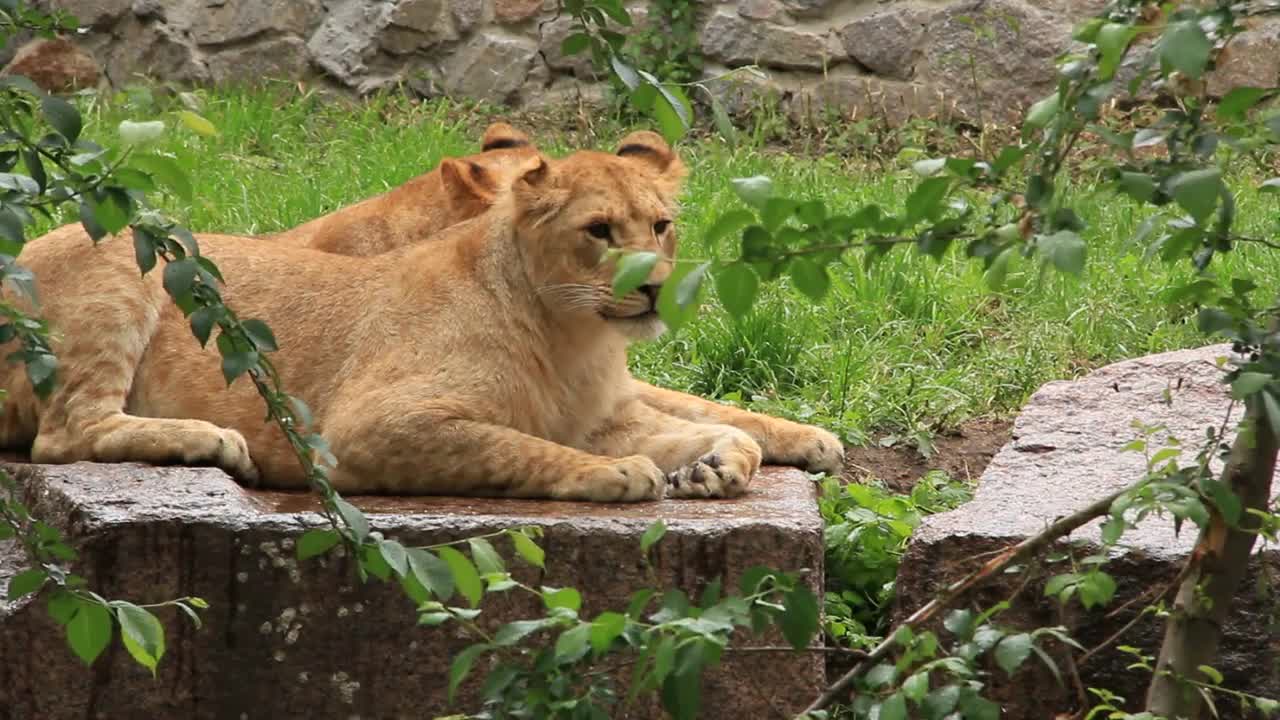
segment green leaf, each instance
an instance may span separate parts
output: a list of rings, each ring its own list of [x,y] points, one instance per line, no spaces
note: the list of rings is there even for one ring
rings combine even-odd
[[[490,649],[487,644],[474,644],[461,651],[453,660],[450,666],[448,693],[449,701],[453,702],[457,690],[469,673],[474,663],[479,656]]]
[[[902,693],[894,693],[881,703],[878,716],[879,720],[906,720],[907,716],[907,712],[906,699]]]
[[[1201,480],[1201,486],[1228,524],[1234,526],[1238,524],[1243,510],[1241,501],[1225,482],[1215,479],[1207,478]]]
[[[121,636],[126,648],[135,661],[152,671],[154,677],[157,666],[165,651],[164,629],[156,617],[148,611],[133,604],[117,601],[111,605],[116,610],[116,616],[121,628]]]
[[[1159,56],[1162,62],[1192,79],[1197,79],[1202,76],[1207,65],[1212,48],[1212,43],[1201,28],[1196,20],[1186,20],[1170,24],[1167,28],[1160,42]]]
[[[943,207],[943,202],[952,183],[951,177],[939,176],[926,179],[919,183],[916,187],[908,196],[905,203],[905,218],[908,225],[914,224],[922,220],[936,218]]]
[[[123,199],[116,192],[109,192],[90,199],[90,204],[93,209],[95,218],[101,227],[108,233],[113,234],[118,233],[127,226],[129,219],[129,210],[126,204],[127,198]]]
[[[581,609],[582,598],[579,592],[573,588],[562,588],[558,589],[548,588],[543,588],[543,600],[546,606],[550,611],[559,608],[567,608],[576,612]]]
[[[79,137],[82,127],[82,120],[79,112],[74,105],[58,97],[51,95],[46,95],[41,100],[41,109],[46,120],[53,129],[67,140],[68,144],[74,144]]]
[[[948,614],[944,620],[944,628],[962,640],[967,640],[973,632],[973,615],[971,611],[967,610],[953,610]]]
[[[710,100],[713,121],[720,135],[731,149],[735,148],[738,143],[737,130],[732,120],[719,98],[713,93],[708,93]]]
[[[12,577],[9,583],[7,594],[8,600],[13,601],[39,590],[48,578],[45,570],[41,568],[29,568]]]
[[[898,675],[898,669],[894,664],[886,662],[877,665],[867,672],[865,677],[865,681],[868,687],[872,689],[876,689],[890,686],[895,682]]]
[[[163,121],[156,121],[136,122],[125,120],[119,124],[118,129],[121,139],[125,145],[141,145],[159,138],[165,132],[165,125]]]
[[[1269,373],[1249,372],[1243,372],[1231,383],[1231,392],[1233,399],[1242,400],[1264,389],[1272,381],[1272,377]]]
[[[242,325],[246,333],[257,344],[257,349],[263,352],[275,352],[278,348],[277,342],[271,330],[263,321],[255,319],[242,320]]]
[[[950,714],[958,704],[960,696],[960,688],[955,685],[946,685],[929,693],[922,704],[925,716],[931,720],[940,719]]]
[[[133,155],[130,160],[130,165],[146,172],[151,175],[153,179],[173,192],[180,199],[188,201],[192,200],[194,193],[191,183],[183,169],[172,159],[161,155]]]
[[[903,683],[901,689],[904,696],[915,703],[918,704],[922,703],[929,690],[929,673],[926,671],[920,671],[910,676]]]
[[[642,535],[640,542],[641,553],[647,555],[649,549],[663,538],[667,532],[667,528],[665,524],[662,520],[657,520],[648,527]]]
[[[253,351],[238,351],[225,354],[222,359],[221,370],[228,385],[234,382],[234,380],[256,365],[258,361],[258,354]]]
[[[659,91],[655,98],[650,112],[658,124],[661,133],[668,143],[674,144],[682,138],[687,130],[687,125],[683,121],[680,114],[667,91],[660,86],[656,86]]]
[[[94,601],[77,598],[77,607],[75,613],[66,625],[67,641],[74,653],[87,665],[91,665],[94,661],[108,645],[112,636],[113,627],[111,615],[106,607]]]
[[[790,276],[797,289],[816,302],[822,300],[829,288],[830,282],[826,269],[812,260],[804,256],[796,256],[789,263]]]
[[[208,137],[218,136],[218,129],[209,121],[200,115],[188,110],[177,111],[178,117],[184,125],[197,134]]]
[[[619,80],[631,90],[635,90],[641,86],[641,78],[635,69],[622,60],[618,54],[614,53],[610,55],[610,62],[611,66]]]
[[[341,537],[337,530],[314,528],[304,533],[296,542],[296,552],[299,560],[305,560],[326,553],[340,541]]]
[[[736,178],[731,180],[731,185],[738,197],[745,203],[758,209],[762,209],[767,201],[773,195],[773,184],[770,178],[761,175],[744,178]]]
[[[439,548],[439,554],[451,571],[456,588],[467,600],[471,607],[477,607],[483,594],[483,586],[478,572],[472,562],[461,553],[452,547]]]
[[[524,533],[516,531],[510,533],[515,551],[529,564],[539,568],[545,568],[545,551]]]
[[[561,51],[562,55],[567,56],[578,54],[587,48],[590,43],[590,38],[587,34],[579,32],[568,35],[562,42],[561,47]]]
[[[1280,701],[1267,698],[1255,698],[1254,701],[1257,709],[1265,713],[1269,716],[1274,713],[1280,711]]]
[[[1197,665],[1197,669],[1208,678],[1211,683],[1217,685],[1222,685],[1224,681],[1224,676],[1216,669],[1208,665],[1202,665]]]
[[[929,177],[935,175],[946,165],[947,158],[932,158],[918,161],[912,164],[912,168],[914,172],[922,177]]]
[[[1030,654],[1033,642],[1032,636],[1026,632],[1005,637],[996,647],[995,656],[997,663],[1007,674],[1012,675],[1025,661]]]
[[[626,616],[615,612],[605,612],[597,616],[591,626],[590,642],[595,651],[599,654],[606,652],[617,638],[621,636],[626,626]]]
[[[547,618],[534,620],[521,620],[509,622],[498,628],[493,637],[493,644],[498,647],[510,647],[515,645],[525,638],[534,633],[557,624],[555,620]]]
[[[1046,126],[1059,111],[1059,94],[1055,93],[1036,102],[1029,109],[1024,124],[1025,128],[1038,129]]]
[[[733,235],[754,221],[754,215],[749,211],[738,208],[725,213],[719,216],[706,232],[704,236],[704,242],[709,246],[718,246],[724,239]]]
[[[1143,203],[1150,202],[1156,195],[1157,185],[1154,179],[1148,174],[1125,171],[1121,171],[1117,182],[1118,188],[1127,195],[1136,200]]]
[[[468,542],[473,559],[481,575],[501,574],[506,572],[505,564],[490,542],[483,538],[470,538]]]
[[[1169,183],[1169,190],[1175,201],[1195,219],[1197,223],[1201,223],[1212,213],[1218,202],[1222,186],[1220,169],[1214,167],[1184,172],[1174,177]]]
[[[420,548],[410,548],[407,552],[410,572],[421,586],[430,592],[442,602],[448,601],[453,595],[455,588],[454,575],[449,564],[430,552]]]
[[[60,625],[65,626],[74,618],[80,607],[80,599],[70,591],[60,588],[53,591],[47,602],[47,608],[50,616]]]
[[[1061,230],[1051,235],[1037,237],[1037,247],[1058,270],[1079,276],[1084,268],[1086,248],[1084,240],[1075,232],[1068,230]]]
[[[163,273],[163,286],[172,298],[178,298],[190,294],[199,267],[194,258],[186,258],[166,263]]]
[[[759,285],[758,279],[754,271],[747,265],[740,263],[734,263],[723,268],[715,275],[717,292],[721,302],[730,315],[736,318],[741,318],[749,312],[755,301]]]
[[[783,600],[784,611],[777,620],[783,635],[794,648],[800,649],[808,646],[819,627],[819,603],[813,592],[806,585],[797,585],[784,595]]]
[[[1218,103],[1216,110],[1218,117],[1224,121],[1243,120],[1247,112],[1266,96],[1268,91],[1264,89],[1253,87],[1236,87],[1229,91]]]
[[[798,204],[794,200],[778,197],[770,197],[765,200],[764,206],[761,210],[761,219],[764,229],[771,233],[775,231],[785,223],[794,212]]]
[[[383,558],[391,569],[395,571],[396,575],[402,577],[409,573],[407,553],[405,547],[400,543],[394,540],[387,539],[381,541],[378,546],[380,552]]]
[[[676,302],[682,308],[690,306],[696,299],[699,290],[711,263],[705,262],[699,265],[680,280],[676,288]]]
[[[561,633],[557,639],[554,651],[557,661],[563,663],[575,662],[583,657],[590,649],[589,641],[593,625],[583,623]]]
[[[343,498],[335,497],[333,501],[336,510],[340,518],[350,529],[357,544],[362,544],[368,537],[370,530],[368,519],[356,508]]]
[[[1129,45],[1138,33],[1137,29],[1128,24],[1114,23],[1107,23],[1100,28],[1095,39],[1100,54],[1098,66],[1098,79],[1104,81],[1112,79]]]
[[[1000,720],[1001,708],[995,703],[979,696],[975,693],[962,695],[958,704],[965,720]]]
[[[621,298],[645,284],[659,259],[656,253],[646,251],[626,253],[618,261],[613,281],[613,290],[615,298]]]

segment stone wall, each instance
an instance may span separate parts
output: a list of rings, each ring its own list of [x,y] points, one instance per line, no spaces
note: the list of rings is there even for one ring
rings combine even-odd
[[[112,83],[121,84],[137,73],[168,79],[222,84],[272,78],[317,80],[362,93],[402,82],[423,95],[444,94],[512,104],[558,103],[583,91],[599,95],[590,64],[580,57],[563,57],[559,45],[571,28],[569,19],[556,16],[555,0],[43,0],[74,12],[93,30],[80,41],[100,61]],[[743,110],[763,92],[796,116],[826,105],[861,115],[880,114],[896,121],[909,114],[956,114],[997,119],[1050,92],[1054,80],[1053,58],[1068,46],[1070,27],[1102,5],[1098,0],[730,0],[698,3],[700,45],[707,60],[707,77],[753,62],[766,71],[765,79],[743,75],[714,84],[733,109]],[[1214,80],[1217,90],[1240,84],[1268,87],[1280,85],[1280,20],[1270,20],[1245,33]],[[642,27],[647,6],[633,2],[633,15]]]

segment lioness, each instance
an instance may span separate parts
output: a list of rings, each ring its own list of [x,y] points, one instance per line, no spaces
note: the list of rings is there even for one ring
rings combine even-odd
[[[611,292],[612,264],[599,261],[610,246],[674,256],[673,206],[685,166],[659,136],[639,132],[624,140],[617,155],[584,150],[552,163],[538,155],[486,213],[445,230],[434,243],[418,243],[373,257],[352,258],[246,238],[204,236],[202,247],[234,281],[225,291],[229,305],[274,327],[282,348],[273,357],[286,386],[312,406],[316,423],[340,462],[331,479],[341,492],[439,493],[613,501],[736,495],[744,491],[761,462],[761,448],[748,434],[732,426],[685,421],[642,402],[626,370],[626,345],[661,331],[654,307],[657,290],[672,268],[668,259],[657,263],[647,285],[617,301]],[[27,244],[18,261],[34,272],[44,300],[43,313],[60,335],[53,346],[61,361],[61,380],[47,401],[36,400],[20,366],[7,366],[3,385],[10,393],[0,417],[0,444],[30,442],[34,462],[135,461],[218,465],[244,481],[260,477],[271,487],[301,487],[305,480],[282,433],[263,423],[260,404],[250,383],[223,386],[216,352],[193,343],[181,314],[166,297],[159,272],[139,277],[130,240],[116,236],[90,247],[77,232],[55,232]]]
[[[540,154],[528,136],[507,123],[492,123],[482,136],[482,153],[457,160],[446,158],[438,169],[387,193],[340,210],[275,236],[276,240],[345,255],[372,255],[430,238],[453,223],[478,215],[492,205],[498,189],[510,186],[522,164]],[[796,466],[814,472],[839,472],[843,465],[843,446],[835,435],[815,427],[745,411],[629,378],[632,389],[643,401],[664,413],[692,421],[725,424],[744,430],[763,447],[764,463]],[[448,202],[443,211],[438,197]]]

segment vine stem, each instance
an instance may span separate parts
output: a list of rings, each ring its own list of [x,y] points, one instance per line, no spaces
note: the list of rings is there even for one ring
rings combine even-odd
[[[1107,513],[1116,499],[1145,485],[1149,481],[1144,479],[1097,500],[1081,509],[1052,523],[1043,531],[1008,548],[985,563],[982,567],[948,586],[944,591],[912,614],[887,634],[884,640],[867,654],[865,658],[831,685],[801,713],[800,717],[825,709],[848,692],[856,680],[889,654],[897,642],[895,638],[902,628],[915,629],[952,605],[970,590],[1006,568],[1046,549],[1048,545]]]

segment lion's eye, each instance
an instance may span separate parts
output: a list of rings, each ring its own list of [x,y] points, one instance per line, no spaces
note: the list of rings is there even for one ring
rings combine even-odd
[[[609,240],[611,237],[611,231],[608,223],[598,222],[587,226],[586,231],[593,237],[603,240]]]
[[[653,224],[653,228],[656,235],[663,235],[669,227],[671,223],[669,220],[661,220]]]

